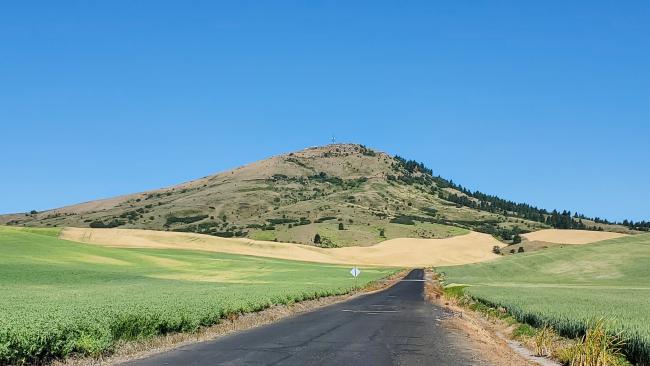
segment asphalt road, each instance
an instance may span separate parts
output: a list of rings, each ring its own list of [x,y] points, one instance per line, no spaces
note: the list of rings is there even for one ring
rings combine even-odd
[[[241,332],[214,340],[185,346],[174,350],[124,364],[133,366],[174,365],[371,365],[439,365],[443,366],[468,365],[488,365],[472,348],[470,341],[455,331],[447,328],[439,321],[451,314],[425,301],[423,297],[423,270],[414,270],[399,283],[383,291],[358,297],[261,327]]]

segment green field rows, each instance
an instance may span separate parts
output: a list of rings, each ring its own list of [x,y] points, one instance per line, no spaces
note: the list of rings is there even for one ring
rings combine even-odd
[[[273,304],[284,304],[321,296],[345,293],[356,286],[346,267],[213,253],[176,250],[126,249],[97,247],[56,239],[56,229],[34,230],[30,231],[0,227],[0,360],[0,364],[64,357],[71,354],[96,355],[110,351],[118,341],[149,337],[170,332],[197,330],[201,326],[212,325],[229,314],[261,310]],[[394,270],[364,269],[358,281],[360,286],[389,274]]]
[[[506,307],[518,320],[535,325],[550,324],[563,334],[572,337],[580,335],[589,321],[601,317],[607,319],[614,332],[621,331],[626,339],[625,351],[631,360],[648,362],[650,358],[650,235],[646,234],[610,240],[591,245],[558,247],[536,252],[505,257],[494,261],[478,264],[441,268],[445,275],[447,285],[458,284],[468,285],[466,292],[476,298],[492,305]]]

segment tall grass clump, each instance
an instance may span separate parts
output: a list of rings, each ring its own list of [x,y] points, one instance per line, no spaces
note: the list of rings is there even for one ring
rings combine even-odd
[[[604,319],[599,319],[592,324],[577,344],[566,349],[561,352],[561,358],[571,366],[611,366],[626,365],[625,358],[622,349],[624,342],[620,335],[613,335],[608,332]]]
[[[533,343],[535,347],[534,351],[537,356],[543,356],[547,357],[552,355],[553,350],[554,346],[554,342],[557,336],[555,332],[551,326],[545,325],[533,336]]]

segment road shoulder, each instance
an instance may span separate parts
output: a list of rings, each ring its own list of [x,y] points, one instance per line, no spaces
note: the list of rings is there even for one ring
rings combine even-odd
[[[559,363],[546,358],[533,356],[533,352],[520,343],[507,339],[504,335],[504,325],[491,321],[478,313],[458,306],[444,297],[439,284],[434,278],[432,271],[426,271],[425,296],[429,301],[450,311],[454,315],[443,320],[444,326],[462,334],[471,342],[478,352],[484,356],[487,360],[495,365],[510,366],[531,365],[554,366],[560,366]]]

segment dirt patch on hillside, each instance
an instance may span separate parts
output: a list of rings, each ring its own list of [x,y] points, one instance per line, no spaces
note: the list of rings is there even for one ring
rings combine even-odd
[[[370,247],[321,248],[305,245],[257,241],[246,239],[230,239],[198,234],[132,229],[109,229],[65,228],[60,235],[62,239],[91,244],[115,247],[173,249],[197,250],[304,261],[337,264],[407,267],[454,265],[479,262],[496,258],[491,249],[502,244],[489,235],[475,232],[446,239],[419,239],[405,238],[388,240]]]
[[[545,229],[521,235],[528,240],[563,244],[586,244],[611,239],[622,237],[628,235],[619,233],[594,231],[575,230]]]

